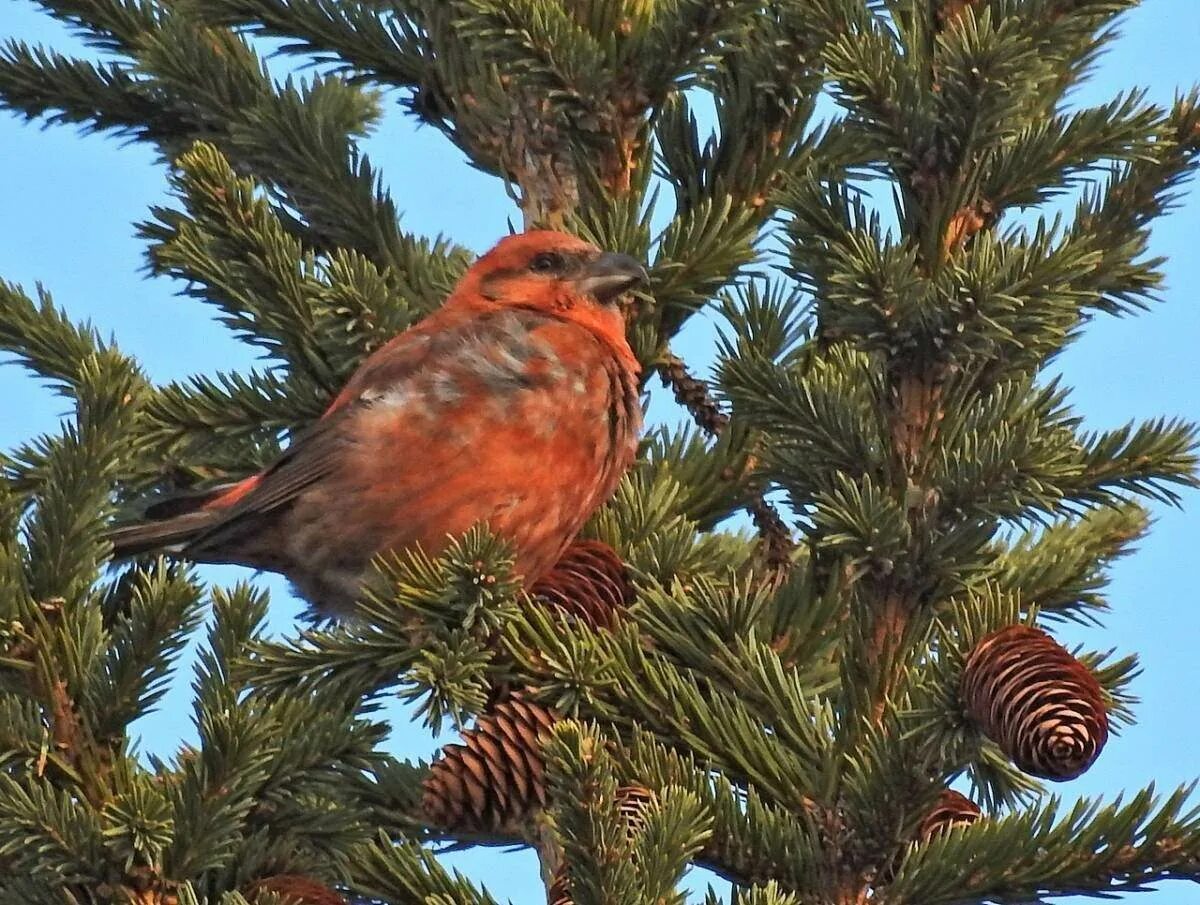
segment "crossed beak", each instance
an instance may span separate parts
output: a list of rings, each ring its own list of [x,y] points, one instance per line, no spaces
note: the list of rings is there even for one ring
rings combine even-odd
[[[590,294],[602,303],[606,303],[636,286],[646,285],[650,278],[644,266],[634,258],[625,254],[605,252],[591,262],[575,282],[577,289],[582,293]]]

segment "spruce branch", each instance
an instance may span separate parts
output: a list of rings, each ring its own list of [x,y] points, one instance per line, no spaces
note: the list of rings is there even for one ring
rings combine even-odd
[[[101,827],[93,812],[67,791],[58,789],[54,784],[28,776],[22,782],[4,774],[0,779],[0,863],[6,867],[6,875],[13,878],[24,877],[59,896],[73,885],[81,889],[96,889],[104,878],[97,868],[103,861],[104,840]]]
[[[761,453],[764,473],[787,489],[797,501],[806,501],[826,483],[826,476],[804,466],[819,461],[844,475],[856,478],[866,474],[885,474],[886,465],[881,455],[888,426],[877,411],[886,394],[877,361],[840,343],[831,347],[828,356],[813,359],[808,369],[781,365],[756,355],[723,358],[719,367],[719,381],[739,415],[767,434],[770,440]]]
[[[101,129],[111,129],[154,143],[166,160],[174,159],[198,139],[217,143],[240,170],[252,172],[278,192],[281,208],[292,214],[287,226],[323,252],[342,246],[356,250],[381,267],[391,268],[395,289],[429,307],[442,297],[465,265],[465,251],[441,240],[427,242],[401,232],[394,203],[380,186],[374,169],[353,143],[378,115],[374,96],[336,80],[316,78],[306,85],[273,85],[249,45],[226,30],[204,26],[189,4],[168,10],[142,3],[54,3],[50,10],[80,25],[86,34],[127,59],[98,67],[10,44],[0,59],[0,96],[5,104],[31,118],[48,116]],[[209,40],[192,40],[200,28]]]
[[[411,841],[394,840],[382,834],[374,841],[355,850],[351,857],[352,884],[355,891],[362,895],[396,902],[445,901],[463,905],[499,905],[485,890],[478,888],[457,871],[451,873],[440,865],[432,852]]]
[[[116,135],[154,143],[166,142],[189,126],[181,112],[172,109],[156,96],[149,81],[137,77],[130,65],[117,62],[93,62],[70,57],[39,46],[32,47],[22,41],[8,40],[0,51],[0,106],[31,121],[38,119],[52,125],[78,125],[89,131],[110,132]]]
[[[612,503],[598,512],[588,529],[589,534],[617,549],[633,574],[666,583],[685,576],[719,574],[724,570],[745,568],[753,550],[742,536],[709,530],[698,533],[699,522],[690,516],[689,509],[705,500],[694,485],[683,484],[669,470],[652,461],[646,467],[631,471],[618,487]],[[727,480],[709,470],[709,462],[703,464],[712,483],[726,485],[721,492],[729,489]],[[724,511],[727,515],[738,503],[730,502]]]
[[[981,168],[985,174],[978,195],[987,201],[995,218],[1008,207],[1042,203],[1051,199],[1060,191],[1084,183],[1117,161],[1128,162],[1154,156],[1154,144],[1146,139],[1161,128],[1164,114],[1159,108],[1145,104],[1141,92],[1128,92],[1103,105],[1063,114],[1026,126],[1008,141],[989,152],[990,160]]]
[[[212,377],[196,375],[183,382],[157,387],[146,403],[142,435],[146,443],[157,449],[191,452],[216,444],[227,444],[231,438],[252,438],[258,440],[276,436],[281,432],[293,432],[317,419],[322,411],[324,398],[319,388],[294,374],[284,378],[272,371],[246,373],[219,373]]]
[[[729,516],[745,505],[747,496],[755,491],[749,480],[755,461],[755,437],[739,422],[733,422],[729,430],[724,431],[714,440],[703,430],[685,424],[677,430],[661,429],[650,434],[645,451],[644,473],[655,475],[654,481],[672,482],[679,492],[673,502],[677,514],[692,522],[700,531],[713,531]],[[736,540],[733,535],[723,535],[730,541]]]
[[[211,25],[242,28],[254,34],[285,39],[284,52],[304,55],[350,74],[394,87],[416,90],[431,76],[433,70],[424,38],[411,17],[403,14],[391,15],[369,4],[347,0],[216,0],[196,11]]]
[[[833,653],[840,615],[836,593],[820,596],[812,575],[798,570],[782,586],[765,588],[755,583],[697,578],[687,593],[678,582],[673,587],[650,586],[643,589],[635,613],[638,624],[660,656],[711,682],[728,689],[747,705],[759,708],[767,720],[776,702],[764,696],[760,686],[746,680],[741,662],[766,658],[764,663],[777,677],[785,674],[817,695],[831,687],[834,672]],[[769,639],[770,655],[766,653],[758,636]]]
[[[1117,313],[1146,306],[1160,282],[1157,259],[1145,260],[1149,222],[1169,210],[1175,198],[1174,191],[1193,174],[1200,151],[1200,105],[1195,91],[1177,99],[1157,133],[1154,151],[1115,169],[1107,185],[1090,191],[1079,204],[1066,242],[1094,242],[1101,259],[1079,283],[1079,288],[1093,295],[1090,304],[1101,311]]]
[[[479,681],[495,678],[495,636],[516,613],[517,587],[511,572],[511,559],[505,546],[481,526],[450,544],[440,557],[432,558],[419,551],[381,561],[377,578],[360,603],[363,619],[324,629],[309,629],[280,643],[254,639],[233,667],[235,676],[268,699],[317,690],[336,696],[370,698],[382,689],[404,681],[413,700],[422,699],[431,713],[462,713],[455,701],[481,701]],[[443,685],[443,664],[456,662],[457,646],[469,646],[476,661],[474,667],[457,674],[456,680]],[[413,672],[419,662],[425,668]]]
[[[1149,527],[1149,516],[1143,507],[1135,503],[1091,510],[1078,519],[1059,521],[1044,529],[1028,531],[1013,544],[995,544],[991,552],[999,588],[1020,594],[1024,606],[1037,609],[1042,618],[1096,623],[1109,606],[1102,592],[1107,583],[1107,567],[1118,558],[1128,555]]]
[[[318,395],[330,396],[367,351],[412,322],[406,305],[388,296],[388,276],[352,252],[335,253],[327,264],[289,232],[253,180],[237,177],[226,158],[212,145],[200,143],[177,160],[178,170],[171,182],[187,213],[157,209],[155,223],[144,224],[141,233],[153,241],[149,253],[153,269],[189,280],[188,292],[220,307],[223,321],[247,341],[261,346],[300,375],[292,387],[306,383],[319,388]]]
[[[635,729],[630,739],[616,750],[622,781],[639,783],[651,789],[679,788],[690,792],[713,821],[712,831],[697,861],[732,882],[747,885],[777,881],[785,888],[797,890],[806,895],[816,895],[820,885],[819,866],[824,846],[814,813],[809,808],[798,815],[765,800],[752,785],[743,789],[735,785],[725,776],[700,765],[694,755],[666,747],[642,729]]]
[[[827,758],[831,715],[821,701],[813,699],[806,675],[784,666],[770,648],[759,642],[727,653],[730,661],[748,664],[738,692],[754,693],[748,701],[703,675],[674,664],[666,658],[644,650],[631,626],[610,635],[595,636],[588,646],[597,652],[600,669],[585,678],[576,671],[571,652],[580,649],[582,638],[546,614],[531,613],[511,623],[505,638],[505,646],[543,700],[568,714],[625,725],[633,720],[674,744],[682,744],[711,760],[712,764],[728,776],[753,783],[764,796],[777,796],[780,807],[802,810]],[[775,733],[765,737],[752,727],[773,724]],[[628,676],[628,685],[616,683],[617,676]]]
[[[214,593],[215,620],[197,665],[195,717],[199,747],[182,753],[172,767],[157,771],[170,796],[174,833],[163,861],[170,875],[189,876],[235,863],[250,875],[308,871],[314,861],[343,870],[349,850],[368,841],[372,830],[362,818],[366,802],[358,796],[363,774],[378,768],[383,727],[362,718],[369,711],[360,700],[333,691],[272,701],[248,696],[231,668],[261,631],[267,598],[244,585]]]
[[[551,878],[553,889],[562,889],[570,895],[565,900],[576,905],[614,901],[651,905],[671,899],[688,861],[702,849],[711,831],[712,818],[705,813],[699,800],[683,789],[652,790],[618,785],[615,764],[597,727],[565,721],[554,728],[545,746],[549,808],[548,825],[540,847],[543,874]]]
[[[161,9],[149,0],[37,0],[38,4],[49,14],[73,27],[89,43],[101,50],[120,53],[132,50],[141,37],[155,28],[160,21]]]
[[[114,740],[121,737],[127,725],[150,711],[166,692],[174,663],[188,639],[202,621],[202,593],[193,576],[183,569],[169,566],[159,559],[152,569],[135,568],[120,577],[104,601],[109,638],[102,678],[89,688],[86,705],[98,738]]]
[[[1083,452],[1077,479],[1066,486],[1068,498],[1089,502],[1112,502],[1119,492],[1127,492],[1175,505],[1179,505],[1179,496],[1173,487],[1193,487],[1198,485],[1197,437],[1200,427],[1182,420],[1162,418],[1110,431],[1086,435],[1080,439]]]
[[[60,308],[56,307],[49,292],[38,285],[36,303],[18,286],[0,281],[0,349],[17,356],[19,361],[37,376],[51,382],[60,394],[74,397],[85,378],[87,363],[109,350],[89,323],[78,324],[71,322]]]
[[[14,871],[38,878],[54,889],[67,890],[74,882],[95,883],[102,876],[97,812],[113,799],[114,763],[124,756],[124,737],[109,732],[100,709],[109,677],[102,668],[107,634],[92,592],[106,550],[101,535],[111,481],[118,475],[121,449],[133,424],[144,385],[133,364],[112,350],[94,348],[71,365],[71,389],[77,415],[45,449],[44,467],[24,526],[22,546],[11,542],[6,552],[24,571],[20,597],[8,603],[9,633],[15,628],[3,669],[10,710],[20,699],[36,707],[41,749],[36,756],[26,747],[25,769],[5,777],[6,814],[0,832],[10,834],[0,858],[13,853],[15,840],[25,835],[24,851],[16,854]],[[68,862],[52,854],[61,845],[79,846]],[[153,685],[154,672],[141,678]],[[58,313],[46,308],[53,321]]]
[[[957,905],[985,898],[1001,902],[1019,903],[1034,897],[1074,894],[1097,894],[1144,889],[1148,883],[1169,878],[1195,879],[1197,872],[1197,828],[1195,811],[1186,805],[1192,789],[1178,789],[1160,803],[1152,787],[1138,792],[1126,803],[1120,800],[1109,804],[1085,799],[1068,810],[1056,799],[1011,816],[983,821],[920,847],[903,863],[892,887],[894,894],[925,902]],[[960,871],[952,881],[948,869],[951,864],[972,864],[974,868],[965,879]],[[987,854],[1002,851],[1007,855],[999,862]]]

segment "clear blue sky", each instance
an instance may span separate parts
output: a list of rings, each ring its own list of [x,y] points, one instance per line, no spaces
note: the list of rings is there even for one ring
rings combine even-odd
[[[0,277],[30,289],[40,280],[72,317],[89,320],[142,362],[152,378],[162,381],[251,364],[251,353],[212,321],[204,305],[175,296],[176,285],[141,278],[142,250],[131,225],[147,216],[148,206],[164,202],[164,173],[148,148],[59,128],[43,131],[0,113]],[[1159,508],[1153,532],[1136,555],[1116,564],[1111,592],[1114,611],[1104,628],[1064,633],[1063,640],[1142,654],[1144,672],[1133,687],[1142,700],[1138,724],[1110,742],[1096,766],[1080,780],[1058,789],[1064,795],[1111,795],[1154,782],[1164,791],[1200,775],[1200,721],[1195,715],[1200,696],[1200,601],[1194,564],[1200,560],[1200,494],[1188,493],[1182,511]],[[1100,429],[1162,414],[1200,420],[1200,309],[1194,297],[1200,280],[1200,187],[1191,186],[1179,208],[1154,231],[1153,251],[1170,258],[1165,303],[1137,319],[1099,321],[1061,361],[1061,368],[1090,427]],[[432,129],[417,130],[394,109],[365,148],[383,173],[411,231],[442,232],[480,251],[506,231],[512,207],[499,183],[469,168],[455,149]],[[1163,104],[1199,78],[1200,4],[1194,0],[1147,0],[1123,21],[1122,34],[1077,100],[1085,104],[1103,102],[1122,89],[1140,85]],[[0,366],[0,447],[8,448],[37,432],[54,430],[64,406],[18,368]],[[517,905],[543,900],[533,857],[484,852],[454,856],[453,863]],[[72,51],[78,42],[26,0],[0,0],[0,33]],[[144,723],[143,749],[166,755],[181,736],[190,735],[186,671],[160,714]],[[1158,905],[1184,905],[1200,901],[1200,893],[1190,884],[1174,883],[1141,897]],[[396,750],[428,757],[437,745],[416,727],[397,726]],[[277,628],[285,629],[297,610],[281,584],[273,581]],[[705,339],[697,334],[684,353],[704,361]],[[204,572],[222,582],[240,575],[235,568]]]

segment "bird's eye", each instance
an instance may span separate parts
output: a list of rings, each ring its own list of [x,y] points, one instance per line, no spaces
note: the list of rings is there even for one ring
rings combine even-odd
[[[534,257],[531,262],[529,268],[532,272],[539,273],[551,273],[561,271],[564,265],[564,260],[562,256],[556,253],[542,253]]]

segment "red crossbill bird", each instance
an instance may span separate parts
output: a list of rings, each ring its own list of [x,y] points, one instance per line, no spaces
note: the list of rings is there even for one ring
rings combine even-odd
[[[296,438],[278,460],[258,474],[194,497],[163,501],[149,507],[143,522],[116,528],[109,536],[117,556],[160,551],[207,563],[231,563],[283,574],[317,611],[329,615],[350,613],[377,554],[416,548],[434,554],[479,522],[512,544],[516,571],[529,587],[554,564],[592,513],[609,498],[634,458],[641,421],[637,362],[626,339],[618,296],[646,281],[646,270],[631,256],[604,252],[575,237],[549,230],[507,236],[471,267],[439,309],[368,356],[315,425]]]

